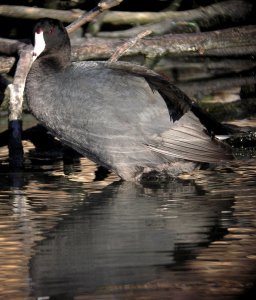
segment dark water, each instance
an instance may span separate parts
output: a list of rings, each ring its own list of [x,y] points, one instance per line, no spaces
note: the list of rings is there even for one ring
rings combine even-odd
[[[197,171],[189,178],[178,180],[164,184],[153,184],[143,185],[121,182],[112,173],[103,181],[94,181],[96,168],[94,164],[84,158],[69,168],[74,171],[67,173],[61,160],[50,165],[43,162],[39,165],[31,164],[29,157],[30,144],[25,143],[27,169],[22,173],[12,173],[7,170],[7,150],[4,146],[0,150],[0,299],[216,299],[255,299],[256,259],[256,164],[255,158],[233,162],[213,170]]]

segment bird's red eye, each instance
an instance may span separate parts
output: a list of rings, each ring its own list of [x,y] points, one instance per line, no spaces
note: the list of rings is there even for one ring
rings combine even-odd
[[[54,33],[55,30],[54,27],[51,27],[49,30],[50,35],[51,34]]]

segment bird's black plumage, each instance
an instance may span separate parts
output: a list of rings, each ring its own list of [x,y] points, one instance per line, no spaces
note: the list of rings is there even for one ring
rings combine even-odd
[[[116,172],[122,179],[131,181],[139,179],[143,173],[154,171],[165,172],[172,177],[184,172],[190,172],[198,162],[216,163],[233,158],[229,148],[211,137],[202,123],[192,110],[193,106],[189,98],[182,92],[168,81],[154,72],[143,67],[127,63],[85,62],[70,63],[70,43],[67,32],[60,22],[52,19],[43,19],[37,23],[34,33],[44,37],[45,49],[35,60],[27,77],[25,92],[30,109],[37,119],[62,141],[96,162]]]

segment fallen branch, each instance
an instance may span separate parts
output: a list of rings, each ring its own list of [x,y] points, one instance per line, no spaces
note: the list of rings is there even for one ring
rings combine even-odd
[[[173,21],[192,21],[197,23],[200,27],[207,28],[211,26],[220,24],[224,21],[232,22],[236,22],[239,20],[244,19],[247,15],[251,13],[252,5],[247,2],[240,0],[231,0],[227,1],[218,3],[204,7],[200,7],[196,9],[184,11],[176,11],[154,12],[109,12],[104,16],[102,20],[102,24],[107,23],[116,25],[135,24],[139,24],[154,23],[162,21],[166,19],[170,19]]]
[[[108,38],[127,38],[132,37],[144,31],[151,31],[152,35],[161,35],[171,33],[189,33],[198,32],[200,31],[198,26],[194,23],[188,22],[172,22],[174,21],[168,19],[155,24],[148,24],[134,27],[129,29],[124,30],[110,31],[112,32],[105,31],[99,32],[97,33],[97,37]],[[93,27],[95,27],[95,24],[93,24]],[[92,33],[93,36],[96,33]]]
[[[26,45],[26,44],[17,40],[8,39],[4,38],[0,38],[0,53],[4,53],[6,55],[16,55],[16,54],[20,47],[22,47]]]
[[[69,11],[50,9],[41,8],[11,5],[0,5],[0,16],[23,19],[29,19],[36,20],[40,18],[45,18],[45,17],[58,19],[66,23],[70,23],[77,19],[78,18],[83,14],[83,11],[79,10],[73,10]]]
[[[229,76],[245,71],[251,70],[256,68],[256,61],[252,60],[249,58],[240,59],[234,58],[226,58],[196,57],[177,57],[173,58],[169,57],[162,58],[155,66],[154,71],[166,74],[172,81],[181,83],[193,80],[200,80],[208,78],[214,78],[224,76]]]
[[[256,84],[256,77],[254,72],[248,73],[250,74],[240,73],[220,78],[215,78],[199,80],[181,83],[177,83],[176,85],[190,97],[198,100],[204,96],[212,94],[216,92],[235,87],[247,86]]]
[[[232,28],[216,31],[188,34],[165,35],[160,37],[155,37],[139,40],[134,47],[127,49],[125,55],[140,55],[152,57],[175,56],[222,56],[247,55],[255,55],[256,51],[256,42],[255,38],[256,34],[256,26],[252,25],[253,26],[245,26],[237,28]],[[113,55],[115,49],[119,47],[123,44],[123,40],[114,40],[98,38],[87,38],[81,44],[82,38],[79,42],[79,45],[74,44],[72,48],[72,61],[95,59],[105,59]]]
[[[4,56],[6,57],[0,57],[0,72],[1,74],[6,73],[8,73],[13,65],[14,65],[15,61],[15,58],[13,57],[8,57]]]
[[[156,71],[169,70],[173,68],[183,70],[183,69],[187,70],[188,69],[204,71],[214,75],[219,74],[223,72],[235,73],[250,69],[256,67],[256,61],[249,58],[229,58],[221,59],[223,58],[200,57],[179,57],[181,58],[176,57],[174,58],[170,57],[166,57],[161,59],[155,68]]]
[[[254,120],[256,116],[252,111],[256,112],[256,108],[255,99],[253,99],[247,98],[246,101],[237,101],[225,103],[218,102],[214,103],[208,102],[201,102],[200,105],[203,109],[207,109],[207,112],[211,115],[217,120],[228,124],[232,123],[232,120],[243,120],[247,119],[248,120],[252,117]],[[253,131],[255,135],[256,133],[255,128],[252,124],[252,128],[249,129]],[[241,127],[240,130],[242,134],[243,129]],[[245,132],[249,133],[247,128]],[[246,143],[243,143],[244,146],[246,146]],[[255,138],[253,142],[256,142]],[[256,145],[255,143],[254,148]],[[253,146],[252,143],[251,146]]]
[[[125,12],[111,11],[105,14],[101,19],[101,24],[107,23],[116,25],[139,24],[154,23],[169,19],[173,21],[192,21],[197,23],[201,27],[207,28],[211,26],[223,23],[223,21],[228,22],[237,22],[237,21],[245,18],[252,10],[252,4],[242,0],[229,0],[231,1],[222,2],[204,7],[200,7],[196,9],[184,11],[147,12]],[[0,16],[8,17],[12,17],[24,19],[36,19],[44,17],[56,18],[64,22],[68,23],[72,22],[81,16],[84,12],[77,10],[65,11],[32,7],[28,7],[11,5],[0,5]]]
[[[1,75],[0,76],[0,104],[1,106],[5,96],[5,91],[7,87],[10,82],[6,78]]]

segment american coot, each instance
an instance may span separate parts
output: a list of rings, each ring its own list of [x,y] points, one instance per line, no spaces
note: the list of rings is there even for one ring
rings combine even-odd
[[[70,58],[71,49],[68,35],[64,26],[59,21],[51,19],[41,19],[36,25],[34,31],[35,36],[34,61],[26,80],[25,94],[30,108],[35,117],[62,141],[84,155],[101,165],[117,173],[122,179],[131,181],[140,180],[143,174],[160,172],[173,176],[192,171],[197,164],[204,163],[214,163],[227,160],[232,158],[229,148],[209,135],[205,127],[191,109],[193,105],[186,95],[168,81],[152,71],[142,67],[126,63],[86,62],[71,63]]]

